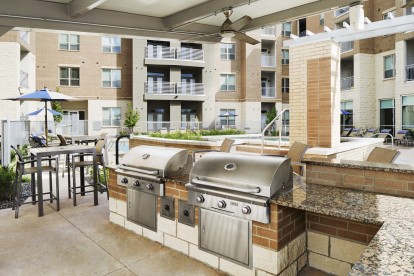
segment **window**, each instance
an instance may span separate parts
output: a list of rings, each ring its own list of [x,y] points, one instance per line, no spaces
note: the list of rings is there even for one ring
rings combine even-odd
[[[288,37],[290,37],[291,31],[291,22],[286,22],[282,24],[282,35]]]
[[[324,20],[325,18],[324,13],[321,13],[319,16],[319,21],[321,26],[324,26]]]
[[[282,65],[288,65],[289,63],[289,50],[287,49],[282,49]]]
[[[402,96],[402,129],[413,129],[414,127],[414,95],[409,95],[411,96]]]
[[[384,56],[384,79],[391,78],[395,77],[395,60],[394,55]]]
[[[385,129],[394,129],[395,115],[394,117],[395,112],[395,108],[394,99],[381,99],[380,102],[380,130]]]
[[[102,126],[120,126],[121,124],[121,108],[117,107],[105,107],[103,108],[102,109]]]
[[[383,20],[387,20],[390,19],[395,18],[395,10],[390,10],[392,11],[388,11],[384,13],[383,14]]]
[[[119,69],[102,69],[102,85],[103,87],[114,88],[120,88],[121,86],[121,70]]]
[[[282,78],[282,93],[289,93],[289,78]]]
[[[59,68],[60,72],[60,85],[63,86],[79,86],[80,84],[79,72],[79,68],[63,67],[61,67]]]
[[[235,85],[235,75],[233,74],[221,74],[220,77],[220,90],[223,91],[234,91],[236,90]]]
[[[235,44],[227,43],[221,43],[221,52],[220,50],[221,55],[221,59],[224,60],[235,60]]]
[[[407,6],[405,9],[405,15],[410,15],[414,13],[414,6]],[[406,0],[404,1],[405,3],[403,4],[407,4],[410,0]]]
[[[345,101],[341,102],[341,130],[344,128],[353,126],[353,101]]]
[[[220,109],[220,115],[223,115],[219,117],[220,119],[220,125],[223,126],[235,126],[235,109]],[[224,116],[224,115],[228,115],[229,116]]]
[[[107,36],[103,36],[102,39],[102,52],[111,53],[121,53],[121,38],[119,37],[113,36],[109,37]]]
[[[79,51],[80,47],[80,42],[79,44],[80,38],[79,40],[79,35],[69,34],[59,34],[59,50]]]

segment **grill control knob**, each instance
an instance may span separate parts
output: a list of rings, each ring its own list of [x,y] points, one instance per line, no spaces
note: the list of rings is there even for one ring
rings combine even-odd
[[[121,183],[126,184],[128,183],[128,179],[127,178],[123,178],[121,181]]]
[[[133,185],[133,186],[138,187],[140,186],[140,184],[139,180],[136,180]]]
[[[149,190],[153,190],[154,188],[154,186],[150,183],[146,185],[146,188]]]
[[[242,213],[245,214],[250,214],[251,212],[251,208],[248,206],[246,205],[242,207]]]
[[[201,195],[200,195],[196,197],[196,201],[199,203],[203,203],[205,200],[203,196]]]
[[[221,208],[225,208],[226,206],[226,204],[224,200],[220,200],[217,204],[218,207]]]

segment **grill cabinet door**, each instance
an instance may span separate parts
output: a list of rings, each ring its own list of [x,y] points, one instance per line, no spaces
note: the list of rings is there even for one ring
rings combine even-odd
[[[128,189],[127,199],[128,203],[127,210],[127,219],[136,223],[153,231],[157,231],[157,218],[156,214],[157,210],[157,196],[143,192],[138,191],[133,189]]]
[[[200,208],[201,214],[199,232],[199,248],[223,256],[250,267],[251,247],[251,225],[250,221],[225,215],[217,212],[213,212],[206,209]]]

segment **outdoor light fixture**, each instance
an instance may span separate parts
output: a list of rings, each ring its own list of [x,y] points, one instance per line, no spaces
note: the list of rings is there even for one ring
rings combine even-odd
[[[356,30],[363,30],[364,28],[364,19],[365,21],[364,15],[363,4],[362,6],[360,2],[355,2],[350,4],[349,14],[350,22],[351,27]]]
[[[222,33],[221,31],[221,36],[224,38],[233,38],[235,35],[236,34],[232,31],[223,31]]]

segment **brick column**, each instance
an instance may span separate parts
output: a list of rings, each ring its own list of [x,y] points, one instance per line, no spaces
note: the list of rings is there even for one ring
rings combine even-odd
[[[334,147],[340,145],[340,48],[337,43],[330,41],[325,41],[306,45],[290,47],[290,64],[289,68],[290,84],[289,107],[290,105],[290,136],[291,142],[296,141],[302,142],[314,147]]]

